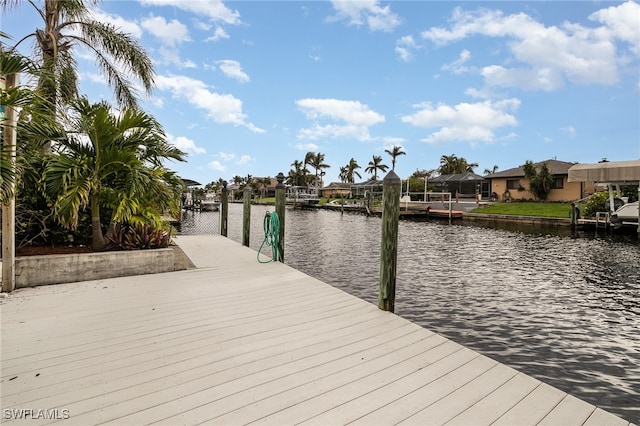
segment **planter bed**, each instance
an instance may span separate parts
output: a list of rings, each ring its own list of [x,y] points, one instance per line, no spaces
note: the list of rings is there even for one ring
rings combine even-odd
[[[170,248],[127,251],[114,251],[87,253],[58,254],[42,256],[24,256],[15,258],[15,284],[17,288],[82,281],[174,271],[174,250]]]

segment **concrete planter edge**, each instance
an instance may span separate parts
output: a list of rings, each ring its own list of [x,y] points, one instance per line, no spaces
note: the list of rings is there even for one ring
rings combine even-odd
[[[63,254],[40,256],[15,257],[15,280],[16,288],[22,288],[82,281],[167,272],[175,271],[174,258],[174,252],[172,248],[157,249],[87,253]]]

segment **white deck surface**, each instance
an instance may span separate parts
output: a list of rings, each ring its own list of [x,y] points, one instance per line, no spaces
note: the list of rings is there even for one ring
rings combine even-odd
[[[555,425],[629,425],[625,421],[532,378],[282,264],[259,264],[254,251],[218,236],[181,236],[176,241],[199,269],[153,275],[102,280],[18,290],[2,300],[1,392],[2,424],[51,424],[47,416],[67,417],[62,424],[225,424],[230,425],[254,423],[277,425],[303,424],[329,425],[353,423],[367,425],[413,424],[506,425],[544,424]],[[13,420],[20,413],[39,419]]]

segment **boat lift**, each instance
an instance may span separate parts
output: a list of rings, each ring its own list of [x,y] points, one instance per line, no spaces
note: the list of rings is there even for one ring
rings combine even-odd
[[[605,224],[609,224],[611,216],[617,209],[614,194],[614,187],[619,191],[619,185],[638,185],[638,197],[640,201],[640,160],[633,160],[629,161],[605,161],[593,164],[576,164],[568,169],[568,182],[585,182],[592,183],[596,186],[608,186],[609,192],[609,211],[605,213]],[[572,222],[578,222],[577,216],[572,207]],[[639,210],[637,223],[638,233],[640,236],[640,208]],[[632,225],[637,222],[622,222],[626,225]],[[596,219],[596,227],[600,222],[600,215]]]

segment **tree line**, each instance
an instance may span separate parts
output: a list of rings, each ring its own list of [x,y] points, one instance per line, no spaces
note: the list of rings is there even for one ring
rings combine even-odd
[[[10,85],[2,91],[1,105],[18,113],[16,123],[3,123],[3,134],[16,131],[16,155],[11,154],[8,138],[4,143],[0,158],[0,185],[2,201],[16,196],[16,242],[18,246],[27,244],[90,243],[93,250],[101,250],[121,237],[126,227],[144,224],[146,229],[161,228],[161,215],[165,212],[177,214],[184,182],[163,164],[167,160],[184,161],[186,154],[168,143],[162,126],[154,117],[139,108],[137,94],[132,78],[136,79],[147,94],[152,90],[155,75],[151,59],[135,39],[112,25],[94,20],[84,1],[78,0],[35,2],[0,0],[3,13],[14,7],[31,6],[42,19],[42,27],[14,42],[8,34],[0,33],[0,75],[10,82],[15,74],[28,78],[23,85]],[[106,81],[112,87],[117,104],[115,108],[105,101],[92,103],[79,92],[75,48],[85,46],[94,57]],[[33,56],[27,57],[16,52],[19,45],[32,40]],[[128,77],[123,77],[123,68]]]

